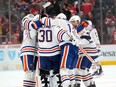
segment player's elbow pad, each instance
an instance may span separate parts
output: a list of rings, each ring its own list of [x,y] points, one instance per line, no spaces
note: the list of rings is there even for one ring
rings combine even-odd
[[[81,25],[85,27],[86,27],[90,24],[86,21],[82,21]]]

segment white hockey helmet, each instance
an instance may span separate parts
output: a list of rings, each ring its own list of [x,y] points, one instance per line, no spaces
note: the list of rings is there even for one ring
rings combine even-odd
[[[52,23],[51,25],[52,21],[52,18],[47,17],[43,17],[41,20],[41,22],[45,25],[43,26],[51,27]]]
[[[80,23],[81,22],[81,18],[77,15],[72,16],[69,20],[69,22],[74,21],[78,21]]]
[[[56,18],[61,19],[62,19],[66,20],[67,18],[65,14],[63,13],[59,13],[56,17]]]

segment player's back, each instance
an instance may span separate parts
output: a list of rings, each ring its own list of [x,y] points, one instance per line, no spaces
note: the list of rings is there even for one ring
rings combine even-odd
[[[68,21],[67,20],[59,19],[55,18],[57,19],[55,19],[52,21],[52,25],[60,26],[61,27],[65,30],[69,32],[71,32],[73,28],[72,24]]]
[[[45,27],[43,27],[39,29],[38,32],[38,52],[40,56],[53,56],[59,54],[60,54],[59,42],[57,38],[57,32],[58,34],[57,30],[56,32],[52,29],[54,28]]]

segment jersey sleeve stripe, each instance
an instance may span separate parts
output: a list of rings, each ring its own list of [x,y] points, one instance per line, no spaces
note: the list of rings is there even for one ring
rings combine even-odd
[[[37,29],[38,28],[35,22],[32,22],[34,29]]]
[[[65,32],[65,30],[61,30],[59,31],[57,37],[58,35],[58,40],[61,41],[62,41],[62,36]]]

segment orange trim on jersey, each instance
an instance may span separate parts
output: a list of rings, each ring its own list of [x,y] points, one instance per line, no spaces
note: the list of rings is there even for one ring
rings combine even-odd
[[[88,23],[84,21],[83,20],[81,24],[85,27],[89,26],[88,25]]]
[[[68,55],[69,50],[69,46],[66,46],[64,49],[64,53],[62,58],[61,67],[62,68],[66,68],[67,55]]]
[[[83,49],[87,52],[97,52],[97,50],[95,49]]]
[[[82,47],[79,47],[80,51],[84,53],[88,59],[92,62],[94,61],[88,54]]]
[[[28,64],[27,59],[27,55],[22,56],[24,57],[23,60],[24,58],[23,62],[24,66],[24,71],[28,71]]]
[[[48,17],[46,17],[46,23],[45,21],[46,24],[44,25],[49,26],[48,21]]]
[[[37,85],[36,84],[36,83],[24,82],[23,83],[24,85],[33,86]]]
[[[87,75],[86,77],[82,77],[82,80],[87,80],[93,77],[92,76],[91,74]]]
[[[61,41],[61,37],[62,35],[65,31],[66,30],[61,30],[58,35],[58,40]]]
[[[26,22],[24,26],[27,33],[27,37],[30,38],[29,26],[29,22],[31,21],[26,20]]]
[[[33,24],[35,29],[37,29],[38,28],[35,22],[32,22],[32,24]]]
[[[28,30],[28,26],[29,22],[28,19],[25,24],[25,29]]]
[[[76,66],[76,68],[79,68],[80,69],[81,64],[83,57],[81,55],[78,59]]]
[[[67,76],[63,76],[61,79],[61,81],[63,81],[68,78],[70,77]]]
[[[38,57],[38,69],[40,69],[40,57]]]
[[[36,87],[39,87],[39,82],[38,75],[36,75]]]
[[[82,76],[76,76],[74,77],[80,80],[82,80]]]
[[[33,48],[29,47],[31,48],[27,47],[22,49],[21,48],[21,52],[28,50],[29,51],[34,51],[36,49],[34,48]]]
[[[56,48],[48,49],[42,49],[38,48],[38,51],[41,52],[53,52],[59,50],[59,47],[54,47]]]
[[[71,78],[69,79],[74,79],[76,77],[73,75],[68,76]]]

